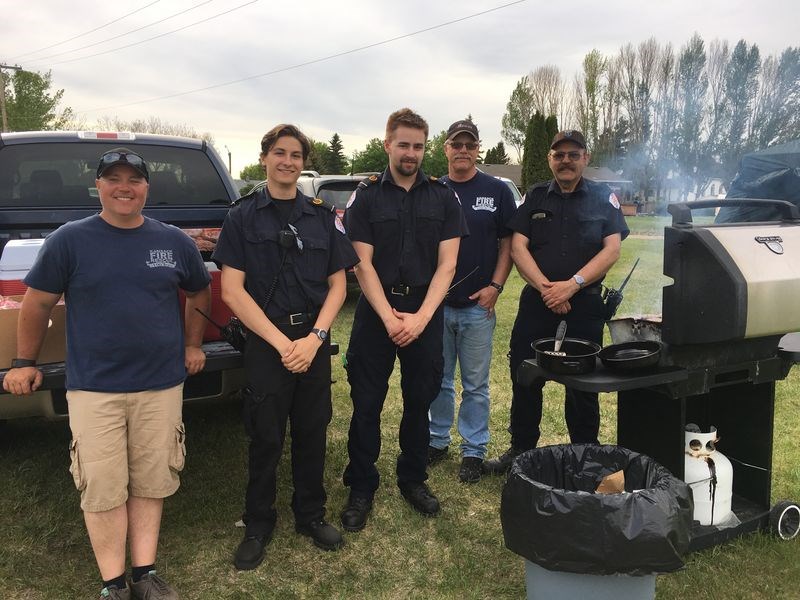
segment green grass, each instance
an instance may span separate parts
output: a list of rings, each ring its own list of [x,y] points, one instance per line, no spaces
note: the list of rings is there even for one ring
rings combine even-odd
[[[288,454],[281,463],[278,505],[279,524],[265,562],[254,572],[237,573],[230,560],[243,531],[233,526],[241,514],[246,476],[246,441],[240,425],[237,402],[196,404],[185,408],[189,453],[180,491],[165,504],[158,569],[187,599],[348,598],[523,598],[525,594],[523,559],[504,548],[498,508],[504,478],[489,477],[470,487],[457,482],[456,442],[451,448],[451,458],[431,470],[430,485],[444,503],[440,518],[424,519],[406,506],[393,482],[400,412],[399,379],[395,372],[384,411],[382,452],[378,465],[383,480],[368,527],[358,534],[345,534],[346,545],[340,552],[322,553],[294,531],[290,508],[291,490]],[[0,594],[2,600],[96,598],[98,577],[67,463],[68,427],[66,423],[27,419],[8,423],[0,432]],[[763,532],[687,556],[687,569],[657,578],[658,600],[684,600],[689,597],[718,599],[800,598],[799,541],[781,542]],[[773,499],[800,499],[800,378],[795,369],[786,380],[777,383],[774,454]],[[626,290],[620,314],[660,312],[661,240],[634,238],[623,243],[623,256],[608,277],[609,284],[618,285],[638,255],[642,259]],[[492,396],[490,456],[506,449],[510,389],[506,352],[522,282],[515,274],[500,299],[491,378]],[[329,517],[335,524],[347,494],[340,477],[346,462],[346,441],[351,408],[345,376],[339,356],[334,357],[334,416],[330,426],[326,477]],[[562,389],[551,382],[546,386],[542,444],[568,442],[563,416]],[[614,443],[616,434],[614,393],[601,395],[601,442]],[[334,329],[334,339],[346,348],[355,301],[352,295]],[[637,230],[657,232],[665,220],[639,216],[628,220]]]

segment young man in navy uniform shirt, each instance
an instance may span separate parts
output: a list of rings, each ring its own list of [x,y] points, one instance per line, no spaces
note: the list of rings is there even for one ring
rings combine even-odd
[[[388,118],[384,144],[390,166],[381,174],[361,183],[354,193],[345,214],[348,232],[360,260],[355,272],[363,293],[356,308],[347,359],[353,409],[348,442],[349,463],[344,472],[344,484],[350,488],[349,500],[341,516],[344,530],[357,531],[364,527],[380,480],[375,464],[380,452],[380,417],[396,356],[400,358],[403,411],[399,434],[401,452],[397,460],[397,483],[404,498],[418,511],[427,516],[439,514],[439,502],[425,483],[429,429],[428,409],[439,390],[442,374],[442,302],[454,275],[460,239],[467,229],[456,195],[445,185],[420,171],[428,133],[427,122],[409,109],[400,109]]]
[[[281,455],[287,421],[291,421],[293,493],[292,500],[296,531],[312,538],[317,547],[335,551],[343,542],[340,533],[324,520],[326,497],[323,479],[327,427],[332,415],[330,345],[327,333],[346,297],[345,270],[358,261],[333,207],[306,197],[295,187],[311,148],[308,139],[293,125],[277,125],[263,137],[261,159],[267,174],[267,187],[242,198],[227,214],[213,258],[222,263],[222,298],[248,329],[243,359],[249,385],[244,392],[243,421],[250,441],[245,516],[245,536],[235,553],[234,564],[240,570],[254,569],[260,564],[275,527],[276,471]]]
[[[509,224],[514,231],[512,239],[512,257],[522,277],[528,284],[522,291],[510,344],[510,365],[513,391],[511,409],[511,447],[499,458],[484,462],[485,469],[495,473],[508,471],[515,455],[537,446],[540,433],[543,379],[538,380],[530,390],[517,383],[517,371],[522,361],[535,356],[530,343],[537,339],[554,336],[559,322],[565,319],[569,336],[601,343],[605,319],[600,287],[603,278],[620,256],[621,242],[629,232],[616,197],[606,185],[585,180],[582,174],[589,161],[584,137],[579,131],[561,131],[554,138],[547,159],[554,177],[551,181],[534,185],[525,195],[525,201]],[[598,394],[566,388],[565,396],[565,416],[571,443],[598,443],[599,419]]]
[[[493,335],[496,323],[494,308],[511,269],[510,244],[512,231],[505,226],[516,210],[513,197],[505,182],[477,170],[476,163],[481,148],[477,126],[471,120],[461,120],[452,124],[448,130],[445,151],[448,162],[448,175],[442,179],[458,193],[470,232],[460,245],[454,284],[444,300],[444,371],[440,393],[430,407],[430,444],[428,460],[431,465],[447,456],[455,410],[455,368],[457,360],[460,367],[462,388],[461,401],[458,413],[458,431],[462,439],[459,479],[467,484],[480,481],[482,464],[489,438],[489,379]]]

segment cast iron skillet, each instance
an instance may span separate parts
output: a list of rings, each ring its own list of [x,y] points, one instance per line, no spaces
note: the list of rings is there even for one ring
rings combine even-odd
[[[594,342],[572,338],[565,338],[560,349],[564,356],[555,355],[550,353],[554,348],[555,338],[551,337],[537,340],[531,344],[536,356],[538,367],[556,374],[582,374],[594,371],[596,364],[596,358],[602,347]]]
[[[609,345],[600,351],[599,356],[603,364],[609,369],[623,371],[639,370],[653,367],[659,363],[661,351],[661,342],[646,340],[641,340]]]

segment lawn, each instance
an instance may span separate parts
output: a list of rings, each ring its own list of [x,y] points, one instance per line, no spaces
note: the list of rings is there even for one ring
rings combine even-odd
[[[457,482],[458,459],[454,441],[450,459],[432,469],[429,483],[443,503],[443,514],[434,520],[421,517],[406,505],[394,484],[394,462],[398,452],[397,433],[400,413],[399,380],[394,374],[384,411],[382,452],[378,466],[383,479],[367,529],[345,536],[346,544],[340,552],[324,553],[294,531],[290,505],[291,493],[288,454],[281,463],[278,505],[279,525],[265,561],[255,572],[238,573],[230,561],[243,531],[233,526],[241,514],[246,476],[246,440],[239,420],[237,400],[185,407],[188,455],[180,491],[166,502],[158,567],[187,599],[348,598],[524,598],[525,591],[523,559],[504,548],[498,502],[505,480],[491,476],[472,486]],[[81,599],[97,597],[98,577],[67,465],[68,424],[29,418],[8,423],[0,434],[0,593],[2,600]],[[762,532],[688,556],[686,570],[657,577],[658,600],[684,600],[689,597],[720,599],[800,598],[800,562],[797,556],[800,541],[782,542]],[[660,287],[669,281],[662,275],[661,234],[668,218],[637,217],[628,219],[636,236],[623,243],[623,257],[608,276],[609,284],[619,284],[637,256],[641,261],[628,286],[620,315],[660,312]],[[800,380],[795,369],[786,380],[777,383],[773,497],[800,500]],[[507,428],[510,393],[506,353],[522,281],[514,274],[500,299],[491,378],[492,400],[490,457],[509,446]],[[336,523],[347,493],[340,480],[346,461],[347,431],[351,410],[346,380],[339,356],[334,357],[334,416],[330,427],[326,477],[330,520]],[[547,384],[541,445],[567,442],[560,386]],[[614,443],[616,432],[614,393],[602,396],[601,442]],[[334,338],[345,349],[356,297],[351,295],[334,329]]]

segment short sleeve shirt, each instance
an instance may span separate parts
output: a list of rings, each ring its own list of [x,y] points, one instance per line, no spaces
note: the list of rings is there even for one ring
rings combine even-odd
[[[172,387],[185,379],[184,335],[178,291],[198,292],[210,284],[210,275],[193,240],[177,228],[146,217],[142,225],[132,229],[114,227],[97,215],[65,224],[47,238],[35,262],[24,281],[29,287],[51,293],[65,295],[67,356],[66,365],[66,388],[105,392],[131,392]]]
[[[509,224],[511,228],[529,239],[528,249],[544,275],[552,281],[567,280],[589,262],[603,248],[603,239],[618,232],[624,240],[629,231],[617,199],[609,187],[583,178],[574,192],[563,193],[555,181],[534,186],[526,192],[524,201]],[[591,284],[599,287],[601,280]]]
[[[514,199],[507,185],[497,178],[478,171],[474,177],[464,182],[454,182],[446,176],[441,179],[458,194],[470,234],[460,243],[456,272],[453,280],[454,286],[444,300],[447,305],[461,307],[473,305],[477,301],[468,299],[473,293],[489,285],[497,264],[498,252],[498,241],[511,235],[512,231],[507,225],[516,210]]]
[[[429,285],[438,265],[439,242],[468,235],[468,229],[457,197],[453,191],[438,179],[430,178],[420,171],[413,186],[408,191],[394,183],[389,168],[383,174],[362,182],[352,196],[345,214],[345,221],[350,239],[374,246],[372,262],[383,286],[402,284],[416,287]]]
[[[245,273],[245,288],[262,309],[274,281],[275,289],[266,311],[272,319],[294,313],[316,311],[323,304],[329,289],[327,278],[340,270],[350,268],[358,262],[358,258],[345,234],[343,224],[331,207],[316,199],[311,199],[298,192],[288,221],[298,233],[290,248],[282,248],[279,241],[280,230],[286,230],[276,201],[271,198],[266,188],[243,198],[231,209],[226,217],[212,259]]]

